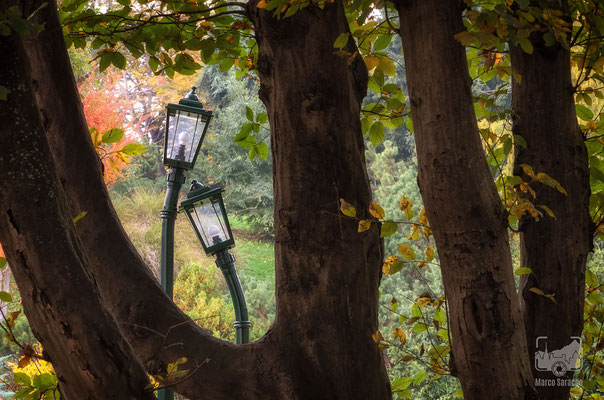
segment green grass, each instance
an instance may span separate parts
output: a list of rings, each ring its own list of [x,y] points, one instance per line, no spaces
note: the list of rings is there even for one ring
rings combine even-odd
[[[274,254],[274,247],[272,242],[268,242],[243,239],[239,240],[235,237],[236,246],[232,250],[235,255],[238,268],[244,268],[246,275],[262,281],[274,280],[274,267],[275,263]]]

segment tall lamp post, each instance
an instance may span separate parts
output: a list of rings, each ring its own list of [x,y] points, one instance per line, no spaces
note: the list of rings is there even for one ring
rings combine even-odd
[[[202,104],[195,93],[197,89],[194,85],[191,92],[177,104],[169,103],[166,108],[166,126],[164,148],[164,165],[170,167],[167,177],[167,190],[163,208],[161,212],[162,223],[160,269],[160,278],[161,286],[172,299],[173,297],[174,235],[174,228],[177,211],[178,194],[185,179],[185,171],[193,168],[195,162],[212,116],[211,112],[204,110]],[[167,389],[161,389],[159,393],[159,400],[173,400],[173,392]]]
[[[236,330],[236,344],[242,344],[249,343],[249,331],[251,326],[248,315],[244,294],[234,264],[235,258],[228,250],[234,246],[234,241],[227,214],[221,194],[224,190],[220,188],[212,189],[193,180],[186,200],[182,201],[181,208],[185,213],[203,248],[207,255],[216,255],[216,264],[224,275],[234,306],[236,320],[234,325]]]

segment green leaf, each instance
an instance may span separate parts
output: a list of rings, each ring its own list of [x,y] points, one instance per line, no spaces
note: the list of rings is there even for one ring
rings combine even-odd
[[[29,386],[19,390],[14,394],[14,398],[17,399],[23,399],[28,398],[25,396],[28,396],[32,394],[32,392],[38,391],[34,388]]]
[[[112,143],[120,141],[123,137],[124,133],[123,129],[118,128],[114,128],[105,132],[102,137],[102,142],[107,143]]]
[[[531,269],[527,267],[520,267],[522,268],[518,268],[514,273],[516,275],[525,275],[533,273],[532,269]]]
[[[519,44],[524,52],[530,54],[532,54],[534,50],[533,47],[533,46],[529,39],[525,38],[524,38],[519,41]]]
[[[147,147],[145,145],[137,143],[130,143],[122,148],[121,151],[126,154],[132,156],[136,156],[142,154],[147,151]]]
[[[371,126],[371,121],[369,118],[365,117],[361,119],[362,134],[364,135],[368,134],[369,130]]]
[[[119,52],[112,52],[111,55],[111,63],[115,66],[120,69],[124,69],[126,64],[126,58]]]
[[[580,104],[576,104],[575,106],[576,110],[576,113],[579,118],[585,121],[589,121],[593,119],[594,115],[592,111],[588,108]]]
[[[349,38],[349,34],[350,33],[346,32],[339,35],[334,43],[333,47],[336,48],[343,48],[348,42]]]
[[[160,64],[158,59],[154,57],[150,57],[149,60],[149,66],[153,72],[157,71],[158,67],[159,69],[159,64]]]
[[[384,35],[380,35],[374,43],[373,46],[373,51],[378,51],[387,48],[392,38],[392,35],[388,34],[382,34]]]
[[[0,291],[0,301],[5,302],[7,303],[12,302],[12,297],[9,292],[4,291]]]
[[[257,144],[257,153],[260,158],[264,160],[267,160],[268,154],[268,149],[267,145],[263,142],[261,142]]]
[[[239,146],[247,149],[252,147],[256,145],[257,141],[254,137],[250,135],[246,135],[242,137],[239,137],[239,134],[235,139],[235,143]]]
[[[0,269],[4,268],[6,266],[7,262],[6,258],[2,257],[0,257]]]
[[[587,268],[585,277],[586,283],[590,288],[594,288],[598,287],[598,280],[595,274],[589,269],[588,270]]]
[[[264,124],[268,121],[268,117],[266,113],[258,113],[256,117],[256,122],[258,122],[260,124]]]
[[[513,135],[514,139],[514,143],[515,145],[520,146],[526,149],[527,148],[527,144],[525,139],[522,136],[518,135]]]
[[[383,141],[385,133],[384,125],[381,121],[377,121],[373,123],[369,132],[369,138],[372,144],[376,147]]]
[[[111,63],[111,53],[104,53],[100,56],[99,65],[99,71],[102,72],[106,70]]]
[[[405,124],[407,129],[408,130],[412,133],[414,133],[413,121],[410,113],[409,113],[406,120]]]
[[[15,384],[19,386],[29,386],[31,385],[31,381],[28,375],[24,373],[18,372],[14,374],[13,379]]]
[[[400,261],[396,261],[390,265],[390,269],[389,270],[388,275],[393,275],[400,271],[404,266],[404,264],[403,262],[399,260]]]
[[[423,370],[418,373],[417,373],[413,379],[413,383],[414,385],[418,385],[420,383],[425,380],[428,375],[427,371],[425,370]]]
[[[7,99],[8,94],[12,91],[11,90],[1,85],[0,86],[0,101],[6,101]]]
[[[412,331],[416,333],[420,333],[426,331],[427,329],[427,328],[426,324],[422,323],[416,323],[412,330]]]
[[[220,62],[219,68],[220,72],[225,72],[229,70],[233,65],[234,61],[233,58],[223,58]]]
[[[254,122],[254,114],[252,109],[248,106],[246,106],[246,117],[249,121]]]
[[[398,225],[394,222],[390,220],[386,221],[384,221],[381,226],[381,232],[380,237],[382,238],[391,236],[397,231],[398,227]]]

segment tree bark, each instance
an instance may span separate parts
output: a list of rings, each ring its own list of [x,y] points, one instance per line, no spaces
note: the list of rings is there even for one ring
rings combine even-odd
[[[287,18],[277,19],[252,1],[247,8],[253,22],[259,47],[258,68],[261,83],[260,96],[268,111],[271,128],[275,209],[275,235],[277,318],[269,337],[278,343],[284,366],[291,376],[293,391],[286,397],[300,399],[388,399],[391,395],[381,352],[370,336],[378,330],[377,311],[382,248],[377,225],[362,235],[357,232],[357,221],[343,218],[339,210],[339,198],[356,205],[361,217],[366,216],[371,196],[364,158],[364,145],[359,118],[361,102],[366,93],[367,71],[364,62],[358,54],[351,63],[335,54],[333,43],[340,34],[349,30],[341,1],[324,7],[310,6]],[[351,40],[346,50],[353,54],[358,51]]]
[[[258,376],[264,373],[258,365],[256,354],[261,346],[237,346],[214,338],[191,321],[167,296],[128,238],[113,207],[102,177],[102,165],[92,145],[57,14],[56,2],[52,1],[35,14],[34,21],[45,24],[45,30],[26,42],[26,50],[31,60],[33,86],[57,172],[72,214],[87,213],[76,225],[79,238],[90,262],[89,266],[104,301],[118,322],[121,330],[138,357],[150,373],[165,375],[167,365],[183,357],[189,361],[182,366],[195,374],[172,388],[190,398],[233,399],[263,399],[272,397],[269,383],[264,384]],[[29,4],[30,12],[41,6],[41,0]]]
[[[362,235],[356,232],[356,222],[341,218],[338,207],[340,196],[366,210],[371,197],[364,168],[363,146],[358,115],[366,84],[366,69],[359,58],[351,66],[333,54],[333,42],[347,27],[341,4],[328,6],[324,11],[311,6],[290,18],[278,22],[265,12],[251,7],[258,30],[264,69],[261,73],[263,89],[270,110],[276,173],[277,211],[277,319],[270,331],[257,343],[239,346],[217,340],[199,328],[169,301],[127,238],[113,209],[102,180],[100,164],[91,144],[56,14],[55,4],[36,13],[37,21],[46,23],[45,31],[27,43],[27,53],[32,60],[34,88],[60,181],[65,191],[72,214],[89,213],[77,223],[77,230],[102,296],[137,355],[151,372],[161,372],[166,364],[184,356],[190,361],[185,365],[191,371],[208,359],[208,363],[174,389],[190,398],[240,399],[378,399],[391,397],[381,353],[370,337],[377,329],[377,297],[381,258],[381,246],[376,228]],[[296,34],[288,34],[290,27]]]
[[[512,105],[515,112],[513,134],[522,136],[527,141],[527,149],[516,146],[515,163],[515,175],[522,176],[527,182],[531,178],[522,173],[521,164],[529,164],[536,173],[543,172],[558,181],[568,194],[564,195],[552,187],[537,183],[532,186],[536,193],[536,199],[529,199],[536,204],[546,205],[554,212],[555,219],[550,217],[544,212],[539,221],[527,215],[520,220],[521,265],[532,269],[532,274],[522,276],[520,283],[520,301],[527,336],[529,357],[532,363],[535,378],[552,379],[557,377],[549,371],[544,372],[535,370],[534,362],[537,338],[545,335],[549,351],[561,348],[571,343],[573,336],[580,336],[583,328],[583,312],[586,259],[592,245],[593,226],[589,213],[589,171],[587,154],[575,112],[574,91],[571,79],[569,51],[558,44],[546,47],[539,35],[532,38],[534,53],[529,55],[516,46],[511,47],[512,67],[521,77],[521,81],[514,79],[512,90]],[[570,386],[537,386],[542,399],[568,399]],[[529,291],[533,286],[548,294],[555,294],[556,303]],[[569,370],[563,378],[571,379],[574,373]]]
[[[465,50],[453,35],[464,30],[461,18],[463,2],[454,0],[400,0],[398,4],[407,78],[417,149],[419,186],[438,249],[446,297],[449,309],[454,365],[466,399],[528,399],[535,398],[524,330],[515,289],[508,239],[507,218],[488,168],[479,136],[471,97],[471,82],[467,68]]]
[[[7,101],[0,106],[0,118],[3,122],[0,133],[0,237],[20,292],[24,310],[36,335],[44,345],[44,350],[52,362],[58,377],[61,393],[65,399],[154,399],[153,394],[145,390],[148,380],[142,365],[135,360],[132,350],[120,333],[116,322],[102,302],[93,279],[86,267],[88,260],[83,252],[72,222],[72,215],[57,179],[42,125],[30,84],[28,61],[19,35],[14,33],[9,36],[0,36],[0,52],[5,58],[0,76],[0,84],[10,90]],[[5,8],[7,3],[0,2],[0,7]]]

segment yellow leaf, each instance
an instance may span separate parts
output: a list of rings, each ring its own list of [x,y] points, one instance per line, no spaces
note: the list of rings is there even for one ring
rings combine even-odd
[[[398,244],[398,249],[402,256],[408,260],[414,260],[415,256],[413,249],[409,246],[404,244]]]
[[[413,230],[411,234],[408,237],[409,240],[417,240],[420,236],[421,231],[421,227],[417,224],[413,223],[415,224],[412,224],[413,228]]]
[[[420,297],[415,303],[416,306],[420,307],[424,306],[428,304],[431,304],[431,299],[426,297]]]
[[[343,214],[350,217],[356,217],[356,210],[354,206],[347,202],[343,199],[340,199],[340,209]]]
[[[73,219],[73,223],[75,224],[81,219],[87,215],[87,211],[83,211],[75,217]]]
[[[411,355],[407,354],[406,354],[402,357],[402,361],[407,362],[411,361],[411,360],[415,359],[415,357]]]
[[[260,0],[257,5],[257,8],[266,8],[267,6],[267,4],[265,0]]]
[[[384,339],[380,331],[378,329],[373,335],[372,333],[372,337],[375,343],[379,343]]]
[[[379,59],[377,56],[373,55],[370,55],[364,58],[364,59],[367,69],[370,73],[375,69],[378,63]]]
[[[204,21],[200,23],[200,25],[201,27],[207,30],[212,30],[213,28],[213,26],[212,22],[208,21]],[[163,52],[162,55],[163,57]],[[260,0],[262,1],[264,0]]]
[[[358,224],[358,232],[363,232],[368,230],[371,226],[371,221],[369,220],[360,220]]]
[[[440,375],[444,375],[447,374],[447,371],[440,367],[436,365],[433,365],[430,367],[432,371]]]
[[[390,268],[391,264],[385,263],[382,267],[382,271],[384,275],[389,275]]]
[[[97,129],[93,128],[91,128],[90,132],[93,146],[95,149],[102,144],[102,137],[103,136]]]
[[[385,213],[383,209],[379,204],[375,203],[372,201],[370,204],[369,209],[369,213],[374,217],[378,219],[381,219],[385,217]]]
[[[391,76],[395,76],[396,74],[396,68],[394,64],[393,60],[386,56],[384,56],[379,59],[379,66],[385,74]]]
[[[411,200],[403,196],[400,200],[399,204],[401,212],[402,211],[406,211],[406,210],[411,208],[413,204]]]
[[[425,253],[426,255],[426,260],[429,262],[433,260],[434,256],[434,249],[430,246],[429,245],[426,249]]]
[[[528,290],[539,295],[543,296],[545,295],[543,291],[535,287],[533,287]]]
[[[418,262],[416,266],[418,268],[424,267],[428,264],[425,262]]]
[[[428,220],[426,216],[426,213],[425,208],[422,208],[422,210],[420,213],[419,220],[420,224],[424,225],[428,225]]]
[[[402,345],[404,345],[406,342],[406,335],[405,331],[399,328],[395,328],[393,331],[394,336],[399,339]]]

